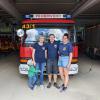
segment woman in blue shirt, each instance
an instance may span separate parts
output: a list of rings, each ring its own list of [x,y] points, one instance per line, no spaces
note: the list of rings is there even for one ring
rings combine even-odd
[[[33,59],[34,64],[36,67],[36,69],[40,70],[40,87],[43,88],[44,86],[43,85],[44,75],[43,75],[45,64],[46,66],[46,47],[44,42],[45,40],[44,36],[41,35],[39,38],[39,42],[34,44],[33,49],[32,57]]]
[[[63,82],[62,86],[62,90],[60,91],[65,91],[67,88],[69,78],[68,75],[71,63],[72,57],[72,53],[73,49],[72,51],[72,45],[69,41],[69,36],[66,32],[66,34],[64,34],[62,41],[62,43],[60,43],[59,48],[59,58],[58,63],[60,75]]]

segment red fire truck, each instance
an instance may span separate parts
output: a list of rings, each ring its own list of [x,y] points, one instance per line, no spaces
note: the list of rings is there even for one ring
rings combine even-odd
[[[69,33],[70,37],[70,40],[73,45],[73,56],[72,63],[70,69],[69,74],[77,74],[78,72],[78,47],[76,43],[76,36],[75,21],[71,19],[71,16],[66,14],[28,14],[30,15],[25,15],[25,19],[22,22],[22,29],[18,30],[17,34],[19,35],[21,39],[20,50],[20,61],[19,70],[20,74],[28,74],[28,68],[27,61],[32,58],[32,49],[30,48],[36,41],[37,43],[38,36],[40,35],[44,35],[46,38],[46,43],[48,40],[48,35],[50,34],[54,34],[56,38],[56,41],[62,41],[62,37],[64,33]]]

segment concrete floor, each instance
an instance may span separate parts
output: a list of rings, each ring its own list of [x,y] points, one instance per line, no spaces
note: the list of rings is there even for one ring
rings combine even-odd
[[[7,57],[0,59],[0,100],[100,100],[100,96],[99,98],[100,92],[100,63],[99,59],[98,61],[91,60],[88,58],[84,56],[81,56],[79,62],[79,74],[78,74],[74,76],[70,77],[69,87],[67,91],[63,93],[60,93],[59,90],[55,89],[52,85],[52,88],[48,89],[46,88],[43,90],[42,91],[39,87],[33,91],[28,88],[27,83],[27,77],[19,74],[18,71],[18,58],[14,55],[12,54]],[[92,69],[89,73],[90,68],[92,68]],[[45,81],[45,87],[46,85],[47,81],[46,83]]]

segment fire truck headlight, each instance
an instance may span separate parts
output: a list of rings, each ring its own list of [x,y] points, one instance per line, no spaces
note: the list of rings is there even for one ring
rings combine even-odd
[[[24,36],[24,30],[22,29],[18,29],[17,32],[17,36],[21,37]]]

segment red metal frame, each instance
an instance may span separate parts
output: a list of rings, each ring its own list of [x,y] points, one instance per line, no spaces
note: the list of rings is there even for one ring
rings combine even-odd
[[[49,23],[47,24],[52,23],[62,23],[65,24],[63,23],[68,24],[74,24],[76,22],[73,20],[61,19],[33,19],[29,20],[31,19],[25,19],[27,20],[23,20],[22,23],[22,24],[25,23]]]

